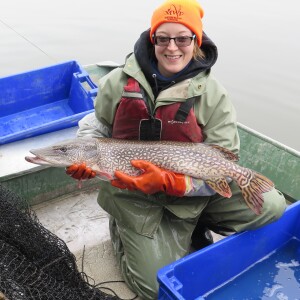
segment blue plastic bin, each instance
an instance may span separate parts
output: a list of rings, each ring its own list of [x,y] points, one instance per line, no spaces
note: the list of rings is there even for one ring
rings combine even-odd
[[[269,299],[300,299],[300,248],[299,244],[300,234],[300,201],[288,207],[283,216],[277,221],[259,229],[238,234],[226,238],[210,246],[183,258],[163,268],[158,271],[159,295],[159,300],[174,299],[195,299],[200,300],[207,299],[208,295],[212,295],[217,288],[227,283],[233,284],[233,279],[242,272],[246,275],[249,268],[264,258],[290,242],[295,240],[298,244],[296,251],[295,264],[299,268],[295,272],[295,278],[298,282],[297,290],[289,291],[293,293],[292,298],[285,298],[281,292],[279,284],[269,288]],[[224,300],[260,299],[262,298],[240,297],[229,297],[223,293],[221,297],[209,299]],[[251,287],[251,278],[246,284],[247,288]],[[281,298],[277,295],[281,294]]]
[[[77,125],[78,121],[85,115],[94,110],[93,99],[97,93],[97,86],[92,82],[87,73],[75,60],[66,62],[27,72],[6,77],[0,78],[0,145],[34,136],[58,130]]]

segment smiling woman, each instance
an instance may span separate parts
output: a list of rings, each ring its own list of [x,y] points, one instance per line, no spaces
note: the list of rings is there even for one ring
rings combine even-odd
[[[95,101],[95,114],[89,115],[79,122],[78,136],[105,137],[126,140],[158,140],[214,144],[226,148],[238,156],[240,146],[235,110],[226,90],[212,74],[212,69],[217,59],[217,47],[202,30],[203,10],[197,0],[166,0],[153,13],[150,30],[143,31],[134,46],[134,54],[128,55],[124,66],[115,69],[99,80],[99,91]],[[256,228],[275,220],[281,216],[285,208],[285,198],[273,188],[263,195],[265,200],[259,217],[249,210],[242,200],[242,193],[234,181],[228,184],[214,173],[214,180],[230,186],[232,197],[224,199],[224,195],[217,195],[207,182],[189,173],[180,174],[174,169],[165,169],[162,165],[156,166],[145,157],[137,163],[128,158],[138,174],[126,174],[125,170],[120,169],[113,172],[113,180],[99,183],[101,190],[98,197],[98,203],[110,216],[110,235],[118,262],[127,285],[143,299],[157,299],[158,287],[156,275],[158,269],[189,253],[191,243],[196,250],[213,242],[208,229],[224,234]],[[90,177],[90,172],[86,166],[73,164],[66,170],[73,178],[79,180]],[[170,154],[176,161],[176,150],[170,150]],[[195,56],[195,48],[202,52],[202,56]],[[188,155],[184,155],[184,161],[192,158]],[[149,147],[143,150],[146,154],[151,151]],[[120,156],[128,157],[127,153],[123,152]]]

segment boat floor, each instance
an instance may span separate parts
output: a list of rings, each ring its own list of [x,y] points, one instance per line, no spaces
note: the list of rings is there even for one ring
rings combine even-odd
[[[108,223],[108,214],[98,205],[97,200],[98,190],[88,191],[79,190],[75,194],[69,195],[35,205],[32,208],[43,226],[63,240],[67,245],[71,252],[75,255],[79,271],[82,271],[90,277],[89,283],[96,284],[109,281],[123,281],[122,277],[114,255],[110,239]],[[133,299],[136,295],[128,288],[124,282],[113,282],[102,285],[107,287],[113,290],[119,298],[126,299]],[[222,237],[213,233],[214,240],[218,241]],[[111,294],[108,290],[99,289],[106,293]]]
[[[108,215],[97,203],[97,197],[98,191],[86,192],[80,191],[77,193],[35,205],[32,208],[35,212],[40,222],[43,226],[63,240],[67,245],[70,251],[75,255],[79,271],[82,271],[90,277],[89,282],[93,284],[110,281],[123,281],[122,277],[113,252],[109,234],[108,223]],[[136,295],[122,282],[101,285],[101,287],[107,287],[113,290],[119,298],[126,299],[132,299]],[[108,294],[112,294],[107,290],[99,289]]]

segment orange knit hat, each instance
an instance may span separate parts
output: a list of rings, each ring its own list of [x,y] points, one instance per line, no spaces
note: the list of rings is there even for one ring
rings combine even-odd
[[[163,4],[156,9],[153,13],[151,21],[150,38],[152,43],[154,43],[153,36],[156,30],[161,24],[166,23],[178,23],[182,24],[191,30],[195,34],[197,38],[197,42],[200,48],[202,41],[202,19],[204,12],[197,0],[166,0]]]

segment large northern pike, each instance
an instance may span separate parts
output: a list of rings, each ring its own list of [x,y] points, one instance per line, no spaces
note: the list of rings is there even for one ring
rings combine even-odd
[[[235,181],[241,189],[244,199],[247,204],[256,214],[260,214],[264,200],[262,194],[271,190],[274,185],[268,178],[250,169],[240,166],[236,164],[237,158],[233,153],[228,150],[218,146],[201,143],[192,143],[157,141],[134,141],[106,138],[76,138],[78,139],[67,140],[51,146],[30,151],[35,157],[26,156],[25,159],[29,162],[41,165],[48,165],[56,167],[65,167],[75,164],[86,163],[86,165],[94,170],[101,179],[110,180],[114,178],[114,173],[117,169],[130,175],[138,175],[142,170],[138,170],[131,165],[131,160],[146,160],[162,168],[175,172],[204,180],[211,188],[221,195],[228,198],[232,196],[231,191],[226,179],[228,177]]]

